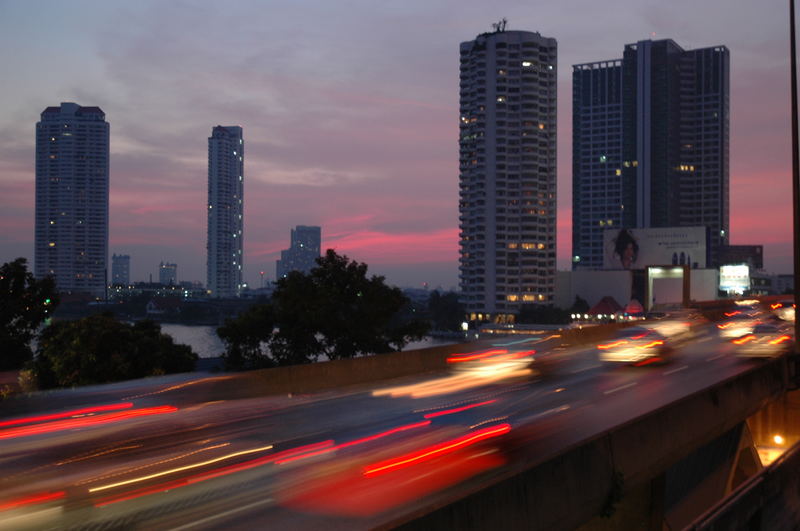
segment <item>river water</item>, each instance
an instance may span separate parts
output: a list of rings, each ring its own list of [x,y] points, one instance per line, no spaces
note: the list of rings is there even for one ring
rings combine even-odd
[[[216,326],[197,326],[165,323],[161,325],[162,332],[172,336],[176,343],[188,344],[201,358],[211,358],[220,356],[224,350],[224,345],[216,334]],[[427,338],[422,340],[409,343],[403,350],[412,350],[457,343],[456,339]]]

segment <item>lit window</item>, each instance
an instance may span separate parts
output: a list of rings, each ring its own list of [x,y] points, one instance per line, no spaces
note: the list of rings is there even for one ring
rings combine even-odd
[[[522,61],[522,66],[525,67],[531,67],[532,65],[533,64],[529,61]]]
[[[518,295],[514,294],[510,295],[507,295],[506,298],[507,301],[514,302],[518,301],[519,297]]]
[[[638,165],[638,161],[632,161],[632,163],[631,163],[633,167],[637,167]]]
[[[608,226],[612,226],[613,224],[613,220],[609,219],[608,221],[607,219],[607,224]]]
[[[543,243],[538,243],[537,246],[538,249],[541,250],[545,248],[545,244]]]
[[[496,101],[499,103],[502,103],[506,101],[506,97],[504,96],[498,96]]]
[[[620,176],[622,172],[621,173],[621,169],[615,169],[617,170],[615,172],[616,176]]]
[[[532,243],[522,243],[522,249],[529,250],[534,249],[536,248],[536,244]]]
[[[540,130],[544,130],[545,128],[545,124],[541,123],[538,126],[538,127]]]
[[[522,300],[526,302],[535,301],[536,299],[535,295],[525,294],[527,295],[523,295]]]
[[[516,249],[518,248],[518,244],[516,243],[508,243],[507,246],[508,249]]]
[[[601,163],[605,163],[607,160],[607,159],[606,155],[600,155],[599,159]]]
[[[56,243],[55,245],[55,242],[49,242],[49,247],[55,247]]]

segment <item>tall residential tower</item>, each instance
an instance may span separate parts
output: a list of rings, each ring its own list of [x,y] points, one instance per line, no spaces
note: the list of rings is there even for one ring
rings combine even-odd
[[[109,125],[100,107],[85,107],[68,102],[56,107],[47,107],[41,114],[41,119],[36,125],[36,154],[35,245],[34,271],[38,279],[52,274],[59,290],[91,293],[97,296],[104,293],[107,273],[109,173]]]
[[[208,205],[207,268],[207,291],[213,297],[233,297],[238,296],[243,286],[243,273],[242,269],[243,253],[243,139],[242,128],[237,126],[215,126],[208,140]]]
[[[685,51],[671,39],[655,41],[648,40],[626,45],[622,59],[573,65],[573,268],[597,269],[603,267],[603,231],[609,227],[641,228],[707,226],[710,265],[718,265],[721,250],[729,240],[729,51],[724,45]]]
[[[505,31],[504,21],[491,33],[486,33],[460,45],[460,163],[459,167],[460,287],[470,319],[500,322],[510,321],[523,304],[552,304],[554,295],[556,235],[556,109],[557,41],[529,31]]]

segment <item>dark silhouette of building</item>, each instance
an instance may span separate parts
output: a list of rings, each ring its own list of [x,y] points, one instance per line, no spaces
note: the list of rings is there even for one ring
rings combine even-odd
[[[100,107],[85,107],[67,101],[58,107],[47,107],[41,114],[41,119],[36,125],[36,194],[34,271],[38,279],[52,274],[59,290],[91,293],[96,296],[104,294],[107,273],[109,172],[109,125]]]
[[[303,273],[308,273],[312,268],[316,267],[316,260],[320,257],[321,243],[321,228],[317,226],[303,226],[301,225],[291,230],[291,243],[288,249],[281,251],[281,259],[276,261],[276,278],[279,279],[287,276],[290,271],[299,271]]]
[[[573,268],[600,269],[603,263],[603,231],[610,227],[646,228],[650,227],[707,226],[710,266],[719,265],[721,248],[729,242],[729,51],[724,45],[685,51],[673,40],[648,40],[626,45],[621,59],[573,65]]]

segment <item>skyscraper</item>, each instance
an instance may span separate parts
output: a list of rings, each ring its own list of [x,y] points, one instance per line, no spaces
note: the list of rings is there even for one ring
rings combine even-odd
[[[116,285],[124,285],[126,286],[130,284],[130,255],[122,255],[112,254],[112,279],[111,284]]]
[[[177,285],[177,264],[174,263],[160,262],[159,267],[159,283],[163,285]]]
[[[299,271],[303,273],[308,273],[312,268],[316,267],[316,259],[320,257],[321,243],[321,228],[317,226],[301,226],[291,230],[291,241],[289,249],[281,250],[281,259],[276,261],[276,279],[284,278],[290,271]]]
[[[646,228],[650,227],[707,226],[710,264],[717,265],[721,248],[729,242],[729,51],[724,45],[686,51],[670,39],[626,44],[622,59],[573,65],[573,268],[599,269],[603,263],[603,231],[608,227]]]
[[[237,126],[215,126],[208,140],[208,206],[207,265],[207,290],[212,297],[231,297],[238,296],[242,287],[243,233],[243,139],[242,128]]]
[[[460,153],[459,198],[460,256],[459,275],[463,301],[472,320],[510,321],[523,304],[539,303],[552,304],[554,295],[556,226],[556,111],[557,41],[529,31],[505,31],[503,22],[491,33],[486,33],[460,45]]]
[[[105,113],[98,107],[84,107],[67,101],[58,107],[47,107],[41,114],[41,119],[36,125],[36,150],[35,263],[34,272],[37,277],[54,276],[58,290],[84,292],[100,295],[104,292],[107,272],[109,171],[109,125],[105,120]]]

